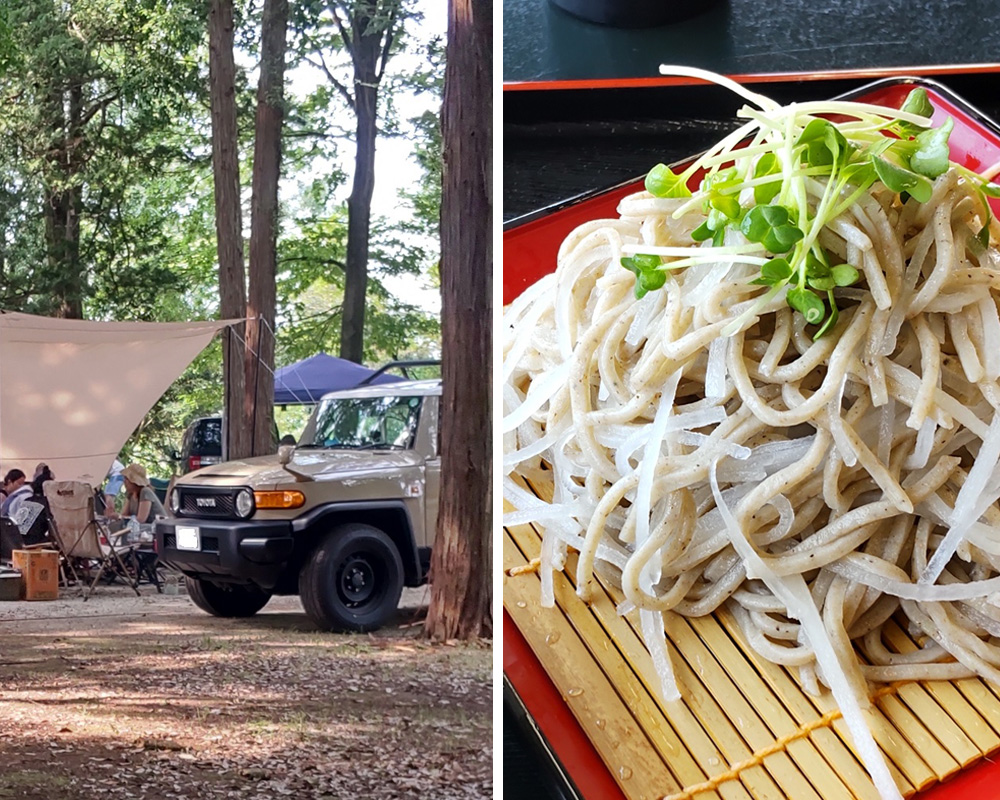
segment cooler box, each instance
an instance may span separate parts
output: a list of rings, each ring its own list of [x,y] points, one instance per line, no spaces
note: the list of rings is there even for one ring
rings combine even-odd
[[[15,568],[21,570],[23,577],[23,589],[22,600],[55,600],[58,596],[58,552],[50,550],[15,550],[12,554],[12,562]]]
[[[0,601],[15,601],[20,600],[22,584],[22,574],[20,571],[6,568],[0,568]]]

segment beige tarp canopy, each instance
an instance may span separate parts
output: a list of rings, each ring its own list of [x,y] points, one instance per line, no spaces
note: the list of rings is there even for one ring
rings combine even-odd
[[[17,313],[0,313],[0,475],[17,466],[31,479],[36,463],[46,462],[61,481],[84,477],[96,484],[102,482],[117,453],[155,402],[222,328],[233,320],[177,323],[103,322],[47,318]]]

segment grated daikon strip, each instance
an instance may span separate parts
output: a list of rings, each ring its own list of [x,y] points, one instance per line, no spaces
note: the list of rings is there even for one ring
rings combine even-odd
[[[983,359],[983,366],[985,373],[985,378],[990,381],[996,381],[1000,376],[1000,319],[993,296],[990,295],[979,300],[978,306],[982,320],[984,346]]]
[[[922,602],[947,602],[985,598],[1000,590],[1000,577],[977,581],[940,584],[923,584],[894,579],[876,571],[864,563],[872,559],[868,554],[857,552],[827,566],[830,570],[850,580],[900,598]]]
[[[919,577],[919,582],[925,584],[933,584],[964,539],[969,526],[977,520],[976,507],[981,498],[982,493],[1000,461],[1000,413],[996,413],[966,479],[957,496],[949,530]]]
[[[921,423],[916,440],[913,453],[905,460],[904,467],[908,469],[922,469],[927,465],[932,449],[937,425],[933,418],[928,417]]]
[[[533,381],[526,395],[523,403],[504,417],[502,421],[501,430],[505,432],[513,430],[526,421],[558,392],[566,382],[573,366],[571,361],[566,361],[543,376]]]
[[[713,340],[709,346],[705,382],[705,398],[711,400],[716,400],[724,398],[726,391],[726,350],[728,346],[729,340],[720,337]]]
[[[886,403],[879,410],[879,425],[877,455],[879,462],[885,465],[889,464],[890,453],[893,440],[896,412],[896,405],[894,397],[889,397]],[[933,421],[929,418],[924,422],[930,422],[933,426]],[[926,463],[925,459],[921,467]],[[928,447],[928,457],[930,451]]]
[[[553,433],[549,433],[520,449],[513,448],[505,450],[503,461],[504,475],[508,474],[520,463],[543,453],[547,450],[556,442],[558,437]]]
[[[846,373],[841,381],[838,389],[828,404],[827,408],[830,425],[830,430],[837,448],[840,452],[840,456],[846,467],[853,467],[857,462],[857,454],[845,430],[841,412],[843,395],[848,377]]]

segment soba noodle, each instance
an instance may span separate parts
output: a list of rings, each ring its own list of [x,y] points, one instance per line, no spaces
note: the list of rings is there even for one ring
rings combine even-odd
[[[997,227],[972,176],[954,165],[934,180],[931,198],[922,204],[877,182],[812,236],[835,260],[857,265],[860,282],[832,290],[840,310],[836,324],[823,336],[786,302],[786,290],[751,283],[772,256],[731,228],[721,242],[693,245],[691,234],[706,219],[700,199],[633,194],[620,202],[618,218],[587,223],[569,235],[559,251],[557,271],[525,292],[504,314],[504,494],[516,509],[505,522],[538,522],[543,528],[542,603],[552,605],[552,570],[561,569],[568,547],[579,551],[575,578],[580,596],[589,597],[598,574],[626,597],[620,612],[636,608],[665,699],[679,698],[664,634],[663,614],[705,615],[725,605],[759,655],[799,672],[803,686],[828,685],[840,706],[860,754],[883,798],[900,795],[864,721],[869,682],[978,676],[1000,683],[1000,371],[1000,256],[982,230],[997,240]],[[792,140],[814,114],[852,110],[818,106],[782,109],[754,94],[763,111],[744,110],[752,121],[702,161],[713,169],[739,157],[728,150],[740,137],[753,136],[745,159],[777,151],[786,172],[798,162]],[[664,256],[665,286],[636,299],[636,276],[619,262],[635,252]],[[823,176],[785,176],[786,195],[813,217],[831,196]],[[882,640],[882,625],[900,612],[921,647],[910,653],[895,652]],[[554,483],[552,503],[541,501],[511,477]],[[870,129],[871,107],[843,128]],[[740,195],[744,210],[754,203],[745,186]]]

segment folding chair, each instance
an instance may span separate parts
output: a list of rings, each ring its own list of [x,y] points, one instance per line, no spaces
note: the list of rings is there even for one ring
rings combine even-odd
[[[115,545],[113,535],[95,515],[93,489],[86,483],[78,481],[50,481],[44,484],[45,497],[49,503],[54,539],[71,569],[74,560],[85,562],[90,566],[97,564],[97,571],[83,599],[89,598],[103,574],[110,572],[122,575],[136,593],[140,595],[136,576],[123,559],[121,554],[128,553],[135,545]]]

